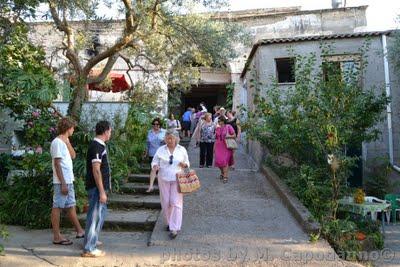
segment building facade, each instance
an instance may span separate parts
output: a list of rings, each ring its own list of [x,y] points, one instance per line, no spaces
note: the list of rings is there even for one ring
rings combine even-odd
[[[361,7],[341,8],[308,11],[295,7],[248,10],[241,11],[216,13],[212,15],[214,19],[225,20],[241,24],[251,34],[251,43],[255,44],[259,40],[267,38],[290,38],[296,36],[302,36],[341,33],[351,33],[361,31],[367,26],[366,17],[366,5]],[[238,57],[227,61],[225,69],[201,69],[201,77],[199,83],[193,86],[191,91],[182,95],[182,109],[189,105],[195,106],[203,100],[207,101],[210,110],[214,104],[224,105],[227,95],[226,86],[230,84],[234,86],[233,106],[234,110],[241,99],[240,90],[240,76],[252,46],[246,46],[242,44],[236,44]],[[49,61],[62,79],[68,71],[66,67],[67,62],[61,50],[63,37],[50,21],[31,24],[30,39],[36,44],[43,46]],[[71,22],[72,27],[93,36],[92,45],[94,49],[99,51],[113,44],[122,33],[124,25],[123,21],[95,22],[89,23]],[[163,114],[168,112],[168,83],[164,77],[168,76],[160,72],[152,82],[164,91],[160,100],[160,110]],[[124,93],[106,93],[94,91],[89,91],[89,101],[124,101]],[[143,74],[139,68],[129,71],[126,62],[119,58],[113,68],[114,72],[125,74],[129,73],[134,82],[140,79]],[[93,50],[81,50],[80,57],[84,59],[92,56]],[[59,101],[64,101],[60,93]]]
[[[381,132],[379,139],[373,142],[361,144],[358,152],[362,159],[361,175],[368,174],[375,165],[383,158],[387,157],[395,167],[400,165],[400,81],[393,64],[387,54],[387,49],[391,47],[393,41],[392,32],[367,32],[296,37],[290,38],[276,38],[260,40],[253,48],[248,59],[248,63],[241,74],[241,88],[239,92],[243,96],[242,103],[250,112],[255,109],[253,98],[255,92],[249,81],[253,79],[267,86],[275,80],[284,94],[286,88],[295,84],[295,78],[288,75],[289,64],[293,64],[293,55],[307,55],[316,54],[317,66],[327,61],[335,61],[341,69],[360,63],[362,55],[360,50],[366,42],[370,43],[370,47],[365,53],[368,63],[361,78],[361,82],[363,90],[372,89],[378,94],[384,92],[391,97],[391,103],[384,115],[385,119],[376,126]],[[248,145],[249,152],[256,161],[261,162],[266,156],[265,151],[258,142],[250,141]],[[330,43],[332,48],[328,55],[321,56],[321,43]]]

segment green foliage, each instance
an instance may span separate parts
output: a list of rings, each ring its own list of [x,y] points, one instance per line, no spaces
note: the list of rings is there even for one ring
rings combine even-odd
[[[300,199],[307,208],[313,211],[313,217],[320,219],[326,215],[326,211],[329,210],[329,202],[326,200],[330,198],[330,186],[329,181],[325,178],[323,173],[327,170],[320,169],[316,169],[310,166],[305,165],[301,165],[299,172],[291,172],[285,179],[286,182],[296,195]]]
[[[9,234],[5,225],[0,224],[0,239],[1,239],[5,240],[9,238]],[[4,255],[4,247],[0,242],[0,256]]]
[[[25,225],[34,228],[49,227],[52,195],[52,182],[51,157],[47,151],[54,132],[55,123],[58,118],[56,113],[50,111],[51,104],[58,92],[57,84],[50,69],[46,67],[44,50],[30,43],[28,36],[28,28],[22,19],[33,16],[35,9],[41,1],[6,1],[0,1],[0,33],[0,60],[0,108],[10,110],[10,116],[17,120],[22,121],[25,145],[35,149],[24,155],[21,160],[12,160],[9,155],[1,155],[2,161],[0,191],[0,223]],[[5,184],[5,178],[9,170],[20,170],[24,174],[14,177],[11,185]]]
[[[112,172],[112,184],[114,192],[118,192],[120,186],[126,179],[129,173],[138,172],[139,164],[142,160],[143,153],[146,147],[146,138],[151,119],[150,106],[146,99],[151,102],[151,99],[143,95],[140,99],[144,101],[137,101],[138,98],[134,98],[138,103],[132,103],[128,111],[125,123],[117,112],[112,121],[113,127],[111,140],[107,143],[108,153],[110,161],[110,165]],[[86,200],[86,193],[83,182],[86,179],[86,155],[89,143],[94,137],[93,127],[99,118],[107,118],[106,113],[94,107],[83,117],[72,138],[72,143],[77,153],[77,157],[74,161],[74,173],[77,179],[83,181],[77,181],[75,185],[76,189],[78,209],[84,205]],[[78,200],[83,198],[83,201]]]
[[[226,104],[225,104],[228,109],[232,109],[233,107],[233,97],[234,93],[235,83],[231,83],[226,86],[227,91],[227,95]]]
[[[376,249],[382,250],[384,247],[384,238],[382,234],[378,231],[378,232],[371,233],[370,238],[372,238],[373,243]]]
[[[22,115],[18,115],[17,118],[25,121],[24,128],[24,133],[23,138],[26,145],[34,147],[43,147],[48,148],[52,140],[56,135],[56,127],[59,117],[58,113],[52,112],[48,109],[26,109]]]
[[[76,177],[74,183],[74,187],[76,202],[76,211],[82,213],[84,209],[84,206],[88,204],[87,196],[87,192],[85,188],[85,182],[84,178],[80,177]]]
[[[331,220],[324,224],[322,229],[322,233],[327,240],[332,244],[336,252],[341,256],[347,260],[357,260],[358,254],[361,250],[361,245],[355,238],[355,234],[357,227],[355,223],[351,221],[345,220]]]
[[[50,227],[50,217],[52,198],[52,181],[51,156],[47,151],[41,154],[26,154],[21,163],[20,169],[25,170],[25,175],[18,176],[14,177],[12,185],[5,188],[6,190],[2,189],[0,215],[0,221],[7,224],[23,225],[32,228],[46,228]]]
[[[1,161],[0,168],[0,188],[6,181],[7,175],[13,164],[12,159],[10,154],[4,153],[0,153],[0,163]]]
[[[391,192],[394,186],[394,184],[390,182],[389,177],[392,170],[389,162],[387,160],[373,167],[372,170],[368,175],[364,182],[364,186],[366,194],[371,196],[375,196],[381,199],[384,199],[385,195]]]
[[[32,107],[42,109],[43,107],[50,106],[52,102],[55,98],[58,92],[57,85],[50,70],[45,66],[45,54],[43,50],[36,47],[29,42],[27,34],[28,30],[26,26],[22,24],[13,24],[9,30],[9,35],[0,35],[0,71],[2,74],[0,77],[0,107],[6,107],[13,111],[11,115],[18,114],[22,114],[28,109]]]

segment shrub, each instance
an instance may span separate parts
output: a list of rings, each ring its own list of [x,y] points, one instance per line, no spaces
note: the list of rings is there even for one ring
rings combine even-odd
[[[366,194],[371,196],[375,196],[381,199],[384,199],[385,195],[389,193],[396,184],[392,184],[389,180],[389,176],[391,171],[391,167],[389,162],[386,161],[373,167],[371,172],[370,172],[365,180],[364,185]]]
[[[2,193],[2,200],[0,212],[0,221],[7,224],[23,225],[32,228],[48,228],[50,225],[50,216],[52,204],[52,182],[51,159],[50,153],[46,152],[42,154],[26,155],[22,161],[22,168],[26,171],[26,175],[14,177],[12,186],[8,186]]]
[[[0,225],[0,239],[7,239],[9,236],[9,234],[7,230],[6,226],[5,226],[1,224]],[[4,253],[4,247],[0,242],[0,255],[1,257]]]
[[[0,168],[0,189],[3,183],[4,184],[5,184],[8,173],[12,167],[13,164],[12,161],[11,155],[6,153],[0,153],[0,163],[1,161]]]

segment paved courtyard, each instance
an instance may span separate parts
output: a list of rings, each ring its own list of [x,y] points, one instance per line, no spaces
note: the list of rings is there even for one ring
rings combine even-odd
[[[6,242],[6,256],[0,258],[0,266],[169,266],[357,266],[357,264],[342,261],[338,259],[332,248],[324,241],[310,243],[306,235],[285,207],[276,193],[264,177],[256,171],[249,157],[242,151],[237,152],[236,170],[231,172],[229,183],[223,184],[218,178],[218,169],[198,169],[198,150],[190,146],[189,153],[192,164],[201,179],[202,187],[199,192],[184,197],[184,218],[182,231],[175,240],[169,240],[160,217],[153,232],[104,232],[101,237],[107,256],[99,259],[88,259],[79,257],[82,247],[82,240],[76,240],[72,246],[55,246],[51,244],[51,230],[32,230],[26,231],[20,227],[9,227],[11,234],[10,240]],[[68,236],[72,239],[73,233],[67,229]]]

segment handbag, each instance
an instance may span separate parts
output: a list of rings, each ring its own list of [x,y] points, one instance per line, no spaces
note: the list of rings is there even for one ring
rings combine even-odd
[[[201,187],[199,178],[198,177],[194,169],[185,168],[180,173],[179,171],[176,175],[178,186],[178,192],[181,193],[191,193],[196,191]]]
[[[228,149],[232,150],[236,150],[238,147],[238,145],[235,139],[234,140],[234,136],[226,136],[225,138],[225,142]]]

